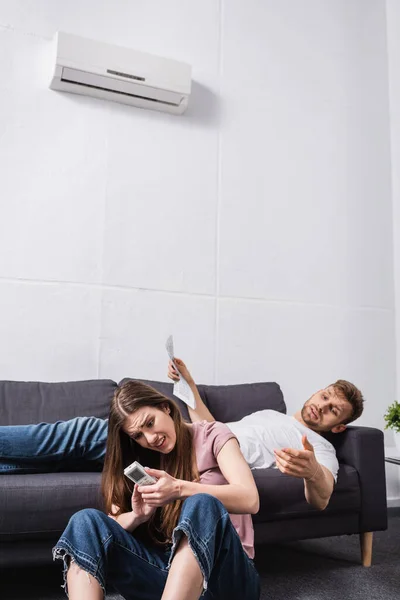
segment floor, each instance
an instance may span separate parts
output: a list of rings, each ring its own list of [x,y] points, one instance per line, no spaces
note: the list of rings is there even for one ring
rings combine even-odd
[[[343,536],[256,548],[256,563],[261,579],[261,600],[321,600],[328,599],[353,600],[400,600],[400,510],[389,517],[389,529],[384,532],[377,532],[374,537],[373,564],[371,568],[363,568],[360,564],[360,557],[358,536]],[[66,597],[61,587],[61,577],[60,567],[56,565],[49,568],[17,569],[0,572],[0,600],[60,600]],[[107,600],[121,600],[118,594],[108,593]]]

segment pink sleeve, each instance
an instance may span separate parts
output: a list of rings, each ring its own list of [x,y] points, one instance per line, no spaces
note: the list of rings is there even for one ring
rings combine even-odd
[[[206,436],[207,444],[212,450],[214,456],[216,459],[220,451],[227,441],[231,439],[237,439],[234,433],[224,424],[220,422],[215,421],[208,424],[206,428]]]

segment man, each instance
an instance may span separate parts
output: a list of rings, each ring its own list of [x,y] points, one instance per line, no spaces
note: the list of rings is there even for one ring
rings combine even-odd
[[[341,380],[315,393],[293,417],[288,416],[273,410],[263,410],[244,417],[241,421],[226,424],[238,438],[243,455],[251,468],[265,468],[277,466],[283,473],[303,479],[306,501],[321,510],[327,506],[337,477],[338,465],[334,448],[321,434],[328,431],[339,433],[346,428],[346,424],[353,421],[361,415],[363,408],[363,398],[361,392],[351,383]],[[101,468],[104,459],[107,435],[107,421],[93,417],[80,417],[67,421],[29,425],[0,427],[0,474],[27,473],[83,468],[82,461]],[[196,410],[188,408],[192,421],[199,420],[215,421],[214,417],[203,403],[195,383],[183,361],[175,358],[175,363],[183,377],[188,381],[196,399]],[[179,379],[179,374],[169,362],[168,375],[173,380]]]
[[[247,416],[239,421],[226,424],[238,438],[243,455],[251,468],[267,468],[276,466],[281,472],[304,480],[305,497],[308,503],[322,511],[328,504],[334,488],[339,467],[334,447],[322,435],[327,432],[340,433],[346,429],[346,425],[359,417],[363,410],[363,395],[353,384],[343,380],[339,380],[333,384],[315,393],[293,417],[271,410],[262,410]],[[195,397],[196,409],[188,409],[192,421],[201,420],[214,421],[214,418],[203,402],[191,374],[182,360],[174,358],[179,373],[170,360],[168,367],[168,377],[174,381],[179,380],[180,374],[186,379]]]

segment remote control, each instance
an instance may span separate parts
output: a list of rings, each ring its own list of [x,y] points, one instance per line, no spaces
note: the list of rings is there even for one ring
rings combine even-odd
[[[156,479],[147,474],[142,465],[139,462],[135,461],[133,463],[124,469],[124,474],[129,478],[135,483],[139,485],[150,485],[156,483]]]

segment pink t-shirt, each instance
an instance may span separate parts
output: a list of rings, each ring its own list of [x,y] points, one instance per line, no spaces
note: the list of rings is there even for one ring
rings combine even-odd
[[[192,423],[192,429],[198,469],[200,476],[200,483],[208,485],[219,485],[228,483],[221,472],[218,465],[217,458],[220,451],[226,442],[231,439],[237,439],[230,429],[224,424],[219,422],[212,422],[202,421]],[[251,514],[230,514],[231,520],[241,540],[244,549],[250,558],[254,559],[254,532]]]

